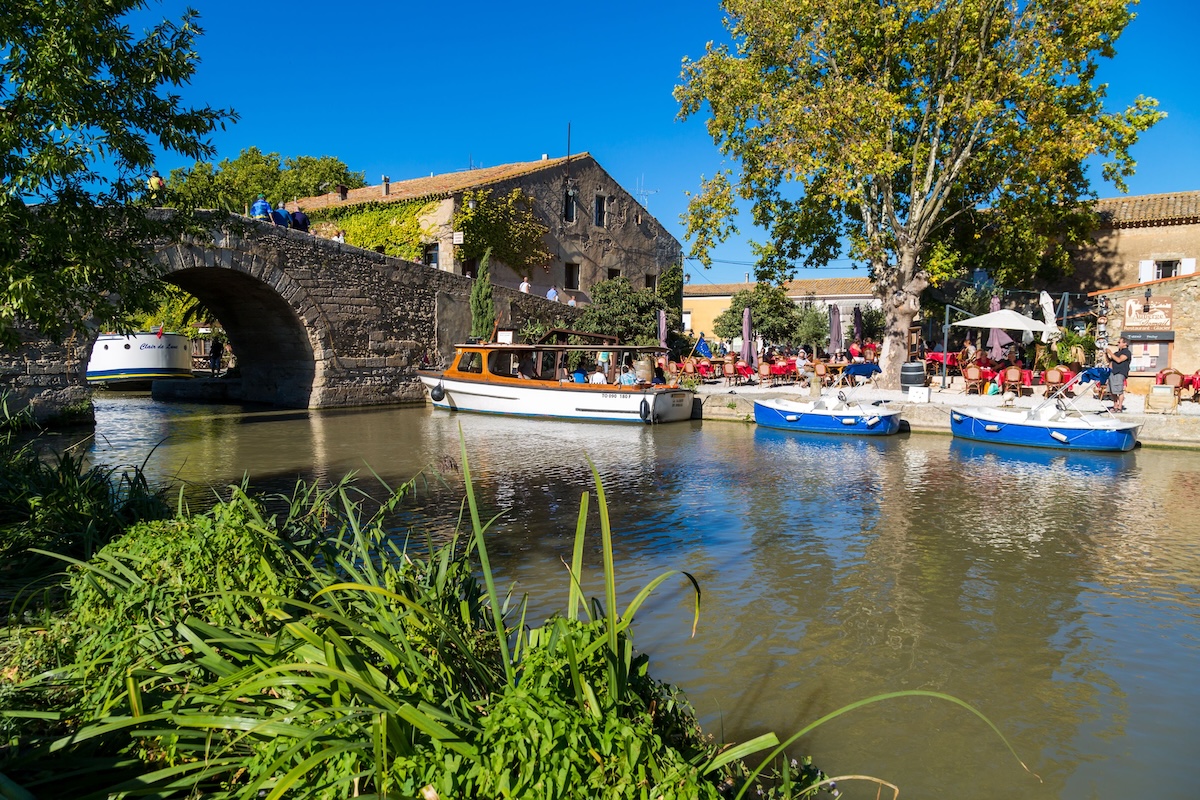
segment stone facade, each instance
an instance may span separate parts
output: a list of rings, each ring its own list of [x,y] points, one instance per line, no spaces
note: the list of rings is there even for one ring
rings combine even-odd
[[[1152,375],[1168,366],[1189,375],[1200,369],[1200,276],[1188,275],[1114,288],[1110,290],[1092,293],[1093,300],[1104,296],[1109,306],[1107,330],[1109,341],[1113,343],[1122,332],[1131,338],[1131,350],[1134,357],[1131,374]],[[1148,302],[1145,296],[1147,289],[1152,294]]]
[[[0,347],[0,391],[8,412],[13,413],[27,409],[39,425],[92,421],[90,393],[85,385],[84,375],[92,339],[87,336],[74,336],[60,346],[43,339],[30,329],[18,330],[21,342],[16,351]]]
[[[470,332],[469,298],[473,279],[237,216],[212,215],[209,235],[158,247],[156,256],[164,269],[163,278],[197,297],[223,325],[242,375],[240,400],[303,408],[359,406],[424,402],[424,391],[414,372],[423,364],[445,360]],[[91,339],[63,351],[33,339],[16,354],[2,353],[0,386],[44,405],[52,393],[65,392],[69,402],[85,401],[84,372]],[[528,322],[570,322],[578,312],[566,306],[497,286],[493,295],[501,326],[519,329]]]
[[[627,278],[636,288],[653,287],[666,267],[682,262],[682,245],[587,153],[566,158],[545,159],[383,184],[345,192],[302,199],[292,205],[308,210],[368,203],[430,201],[436,206],[422,221],[433,233],[427,244],[436,244],[439,270],[460,274],[471,269],[457,258],[452,221],[466,190],[490,189],[502,195],[517,187],[533,199],[533,212],[547,228],[546,245],[554,260],[528,276],[534,293],[543,297],[551,285],[585,303],[590,300],[590,287],[617,275]],[[493,262],[493,282],[516,289],[524,277],[500,262]]]
[[[1050,287],[1052,291],[1092,292],[1180,275],[1194,274],[1200,250],[1200,191],[1099,200],[1096,206],[1103,223],[1092,237],[1091,246],[1078,250],[1074,257],[1075,269],[1073,274]]]

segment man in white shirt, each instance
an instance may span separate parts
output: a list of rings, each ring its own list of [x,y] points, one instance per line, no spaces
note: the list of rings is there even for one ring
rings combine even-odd
[[[530,293],[531,289],[531,285],[528,280],[527,276],[523,278],[521,283],[519,286],[519,291],[526,294]]]

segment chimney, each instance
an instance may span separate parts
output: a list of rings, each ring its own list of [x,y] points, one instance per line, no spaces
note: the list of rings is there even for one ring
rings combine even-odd
[[[548,160],[548,154],[543,153],[541,156],[541,160],[544,161]]]
[[[381,190],[383,196],[388,196],[390,193],[390,178],[385,174],[382,178],[382,183]]]
[[[348,189],[345,185],[339,184],[336,188],[338,196],[340,201],[344,201],[347,200],[348,193]]]

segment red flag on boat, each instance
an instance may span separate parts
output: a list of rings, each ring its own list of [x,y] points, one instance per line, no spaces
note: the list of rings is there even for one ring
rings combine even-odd
[[[165,325],[160,325],[157,329],[156,334],[157,338],[161,339],[163,337],[164,329]]]

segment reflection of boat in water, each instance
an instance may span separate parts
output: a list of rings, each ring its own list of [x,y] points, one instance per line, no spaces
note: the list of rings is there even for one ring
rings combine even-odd
[[[1088,414],[1077,411],[1061,399],[1045,402],[1033,409],[1014,410],[991,408],[953,408],[950,415],[952,432],[955,437],[993,443],[1074,451],[1129,451],[1135,446],[1140,423],[1126,422],[1108,415]]]
[[[1002,468],[1022,467],[1039,471],[1060,468],[1082,475],[1115,476],[1134,466],[1136,455],[1127,451],[1102,452],[1088,451],[1070,451],[971,441],[957,438],[950,443],[950,455],[972,467],[992,465]]]
[[[660,348],[624,346],[603,342],[588,344],[543,342],[536,344],[478,343],[459,345],[450,366],[443,371],[419,371],[419,377],[428,389],[435,408],[515,416],[644,423],[660,423],[691,419],[694,393],[688,389],[649,384],[654,355]],[[589,368],[598,362],[618,369],[626,360],[637,362],[640,382],[628,386],[617,383],[595,384],[571,379],[576,368]]]
[[[135,333],[127,335],[108,333],[99,336],[93,346],[86,372],[86,379],[89,385],[127,389],[148,388],[151,380],[192,378],[191,344],[188,337],[180,334]]]
[[[755,401],[754,406],[755,421],[758,425],[784,430],[814,433],[872,436],[890,435],[899,432],[901,411],[889,409],[881,404],[864,406],[859,403],[848,400],[844,393],[839,392],[835,395],[826,394],[810,402],[802,402],[785,399],[770,399]]]
[[[756,444],[769,446],[779,454],[793,452],[806,459],[816,459],[826,464],[830,458],[859,454],[875,456],[894,446],[900,446],[905,437],[853,436],[832,437],[824,434],[801,431],[789,431],[759,425],[755,428],[754,437]]]

